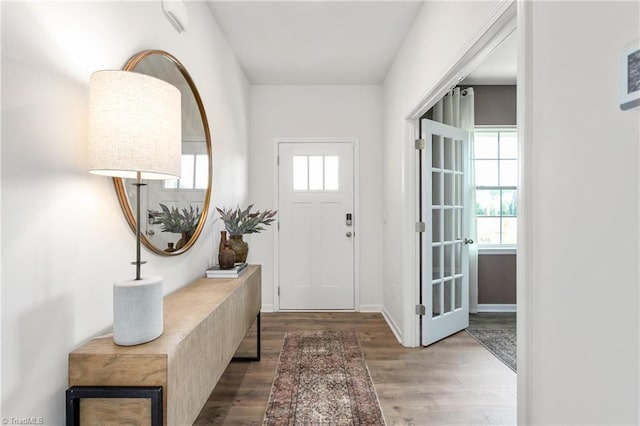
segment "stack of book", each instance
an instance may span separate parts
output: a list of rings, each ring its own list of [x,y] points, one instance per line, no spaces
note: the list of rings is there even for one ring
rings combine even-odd
[[[215,266],[211,267],[206,270],[206,278],[237,278],[243,274],[247,269],[248,263],[236,263],[233,268],[229,269],[220,269],[220,266]]]

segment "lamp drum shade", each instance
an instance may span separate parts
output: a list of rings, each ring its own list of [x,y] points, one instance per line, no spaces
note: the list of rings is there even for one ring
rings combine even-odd
[[[136,178],[139,171],[141,179],[171,179],[180,177],[182,136],[181,125],[181,96],[179,90],[171,84],[151,76],[130,71],[108,70],[93,73],[90,78],[89,93],[89,172],[119,178]]]

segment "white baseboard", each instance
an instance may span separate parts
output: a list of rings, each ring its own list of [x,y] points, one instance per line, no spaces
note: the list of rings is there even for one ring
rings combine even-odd
[[[402,335],[399,328],[393,319],[385,308],[383,306],[382,313],[384,318],[397,339],[400,344],[402,344]]]
[[[517,304],[478,304],[478,312],[517,312]]]
[[[384,310],[383,309],[382,305],[372,304],[368,304],[364,305],[360,305],[359,312],[381,312]]]
[[[261,307],[261,312],[274,312],[274,305],[272,304],[263,304]]]

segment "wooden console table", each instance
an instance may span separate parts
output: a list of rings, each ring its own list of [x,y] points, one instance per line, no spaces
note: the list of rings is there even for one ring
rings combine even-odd
[[[258,361],[260,353],[261,267],[252,265],[239,279],[201,279],[165,297],[163,310],[164,318],[164,332],[158,339],[142,345],[125,347],[115,345],[112,338],[95,338],[69,354],[69,388],[67,392],[67,424],[132,424],[148,424],[181,425],[193,423],[256,318],[258,330]]]

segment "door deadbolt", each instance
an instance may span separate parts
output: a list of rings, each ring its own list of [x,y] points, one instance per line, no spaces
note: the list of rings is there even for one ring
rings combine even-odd
[[[352,219],[352,215],[351,213],[347,213],[346,216],[346,225],[348,226],[352,226],[353,221]]]

